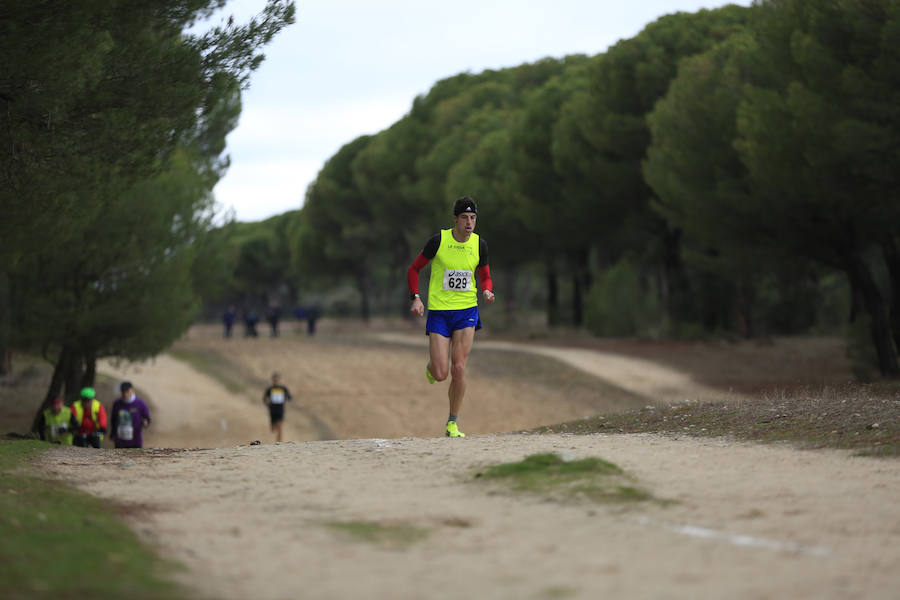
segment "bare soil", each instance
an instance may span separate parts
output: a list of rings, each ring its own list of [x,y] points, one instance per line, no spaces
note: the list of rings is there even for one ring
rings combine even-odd
[[[478,339],[470,363],[469,389],[460,424],[470,436],[462,441],[439,437],[446,414],[446,384],[428,385],[424,380],[425,338],[411,330],[400,337],[325,330],[322,336],[222,340],[214,328],[196,328],[176,349],[206,357],[208,374],[226,368],[231,385],[165,355],[145,365],[103,365],[103,371],[115,378],[129,377],[153,403],[154,419],[145,450],[126,451],[58,448],[45,455],[41,468],[94,494],[114,500],[143,539],[189,567],[179,578],[199,598],[452,598],[593,598],[614,595],[631,598],[895,598],[900,585],[900,461],[862,457],[838,449],[802,450],[783,444],[758,445],[727,438],[696,438],[678,434],[539,434],[520,431],[616,411],[661,409],[671,402],[753,402],[752,387],[724,386],[699,375],[701,359],[662,360],[589,347],[564,348],[558,343],[514,347],[498,339]],[[545,451],[571,458],[599,457],[617,464],[658,501],[601,505],[579,498],[563,501],[512,492],[475,476],[488,465],[515,461]],[[273,444],[260,395],[272,370],[280,370],[296,398],[286,415],[287,443]],[[349,534],[359,524],[420,533],[403,544],[389,544]],[[728,365],[728,349],[719,351],[718,366]],[[708,353],[706,369],[713,368],[714,353]],[[772,385],[785,378],[769,374]]]

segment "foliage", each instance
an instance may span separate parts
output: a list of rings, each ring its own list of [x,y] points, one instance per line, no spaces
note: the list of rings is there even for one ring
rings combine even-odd
[[[260,47],[293,19],[294,7],[291,1],[269,0],[261,14],[244,25],[229,22],[196,36],[185,29],[224,4],[221,0],[157,0],[148,3],[76,1],[59,6],[17,1],[0,11],[0,30],[13,53],[4,53],[0,95],[4,141],[0,162],[0,192],[5,214],[0,231],[4,238],[2,279],[9,280],[9,293],[0,294],[0,309],[13,327],[0,327],[0,351],[10,343],[59,357],[47,397],[57,394],[64,378],[68,394],[93,379],[96,358],[109,355],[137,358],[155,355],[183,332],[197,311],[197,290],[215,289],[216,277],[198,277],[216,247],[205,239],[215,217],[211,190],[229,163],[223,154],[226,134],[235,126],[240,110],[240,91],[262,59]]]
[[[644,278],[639,268],[629,258],[624,258],[615,265],[604,272],[593,285],[586,300],[586,315],[585,324],[588,330],[599,336],[654,336],[660,333],[663,316],[656,291]]]
[[[879,284],[872,248],[882,244],[888,270],[895,268],[889,257],[900,209],[890,171],[895,158],[885,141],[897,127],[895,74],[887,72],[884,65],[897,61],[897,49],[887,44],[898,15],[896,5],[887,2],[815,4],[802,2],[777,1],[761,3],[747,31],[684,63],[668,93],[648,118],[654,141],[645,164],[645,176],[661,198],[654,208],[694,240],[724,257],[718,270],[738,266],[737,280],[744,296],[752,296],[770,272],[787,261],[801,265],[804,260],[844,272],[868,321],[881,372],[890,376],[900,372],[885,296],[898,293]],[[808,302],[791,310],[813,309]]]
[[[436,83],[428,93],[415,99],[408,114],[384,131],[355,140],[340,150],[319,174],[292,229],[291,275],[339,285],[352,280],[360,297],[360,315],[406,303],[402,274],[425,238],[448,223],[447,206],[464,193],[480,201],[479,231],[490,243],[495,282],[508,323],[515,323],[519,295],[542,277],[540,297],[551,326],[570,323],[603,335],[757,336],[843,329],[845,315],[865,317],[882,374],[897,371],[896,347],[900,342],[900,243],[894,175],[898,80],[896,3],[880,0],[819,5],[798,0],[775,0],[664,16],[599,55],[546,59],[514,68],[459,74]],[[835,277],[847,277],[849,295]]]

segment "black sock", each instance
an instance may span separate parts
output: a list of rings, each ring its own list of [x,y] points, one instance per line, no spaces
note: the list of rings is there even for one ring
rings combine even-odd
[[[448,422],[451,421],[455,422],[456,420],[457,422],[457,415],[455,415],[451,413],[452,414],[449,414]]]

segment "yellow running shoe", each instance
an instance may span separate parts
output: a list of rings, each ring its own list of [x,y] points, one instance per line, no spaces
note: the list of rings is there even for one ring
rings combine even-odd
[[[448,421],[446,425],[446,437],[458,437],[465,438],[466,436],[463,432],[459,431],[457,423],[454,421]]]
[[[435,384],[437,381],[433,376],[430,371],[429,368],[430,363],[429,363],[427,364],[426,365],[425,372],[426,378],[429,384]]]

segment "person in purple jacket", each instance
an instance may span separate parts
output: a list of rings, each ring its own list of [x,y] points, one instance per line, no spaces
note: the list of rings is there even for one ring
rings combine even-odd
[[[116,448],[142,448],[142,429],[150,424],[151,420],[148,408],[145,402],[136,396],[132,383],[126,381],[120,384],[121,396],[114,403],[112,408],[110,432]]]

